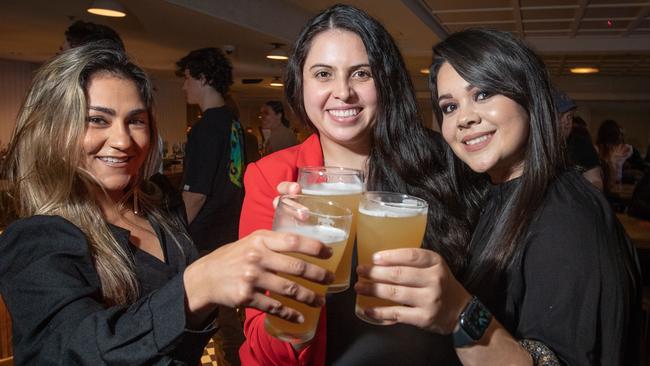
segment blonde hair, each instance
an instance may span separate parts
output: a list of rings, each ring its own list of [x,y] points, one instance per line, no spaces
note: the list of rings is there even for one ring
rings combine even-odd
[[[130,250],[117,242],[92,192],[99,190],[105,192],[97,180],[83,168],[83,155],[82,140],[85,133],[87,113],[87,88],[91,77],[98,73],[108,73],[134,82],[150,116],[150,147],[138,176],[134,177],[119,205],[123,207],[129,200],[138,199],[143,213],[164,224],[165,220],[155,207],[159,199],[150,192],[143,191],[143,178],[147,178],[155,171],[158,151],[157,129],[153,115],[153,103],[151,83],[145,73],[128,59],[124,53],[104,43],[94,43],[66,51],[42,66],[36,74],[19,114],[6,161],[5,172],[12,185],[15,210],[19,218],[35,215],[58,215],[76,225],[86,236],[94,263],[100,279],[104,301],[109,305],[130,303],[138,298],[138,285]]]

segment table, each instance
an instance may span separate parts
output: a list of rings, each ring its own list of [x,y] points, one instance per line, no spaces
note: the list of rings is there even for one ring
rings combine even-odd
[[[615,214],[625,229],[628,235],[637,249],[641,249],[650,250],[650,220],[644,220],[629,216],[626,214],[620,213]]]

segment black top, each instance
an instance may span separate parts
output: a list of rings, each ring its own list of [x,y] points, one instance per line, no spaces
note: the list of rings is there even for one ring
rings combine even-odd
[[[226,107],[206,109],[202,117],[192,128],[188,137],[184,162],[183,190],[207,195],[206,201],[188,228],[189,233],[200,252],[213,250],[223,244],[236,241],[238,237],[239,218],[244,195],[242,182],[244,158],[242,129],[240,124]]]
[[[347,291],[340,293],[327,295],[327,345],[326,364],[341,366],[382,366],[409,365],[407,366],[460,365],[453,346],[451,336],[444,336],[432,333],[410,325],[400,324],[386,326],[372,325],[357,318],[354,311],[356,294],[352,285]],[[353,270],[351,275],[351,285],[357,282],[357,273]],[[353,269],[357,266],[356,250],[352,262]]]
[[[134,365],[198,364],[203,348],[215,330],[211,327],[202,331],[185,330],[185,300],[182,273],[188,264],[197,257],[196,251],[189,240],[181,235],[176,236],[180,246],[169,235],[152,222],[165,254],[165,263],[128,243],[130,232],[115,226],[109,226],[117,241],[133,254],[141,295],[135,303],[128,306],[107,306],[102,302],[99,278],[92,261],[85,235],[74,225],[59,216],[35,216],[15,222],[9,226],[0,238],[0,290],[13,320],[14,361],[16,365],[62,365],[81,364],[88,365],[111,364]]]
[[[568,156],[570,161],[580,173],[587,171],[596,167],[600,166],[600,162],[598,154],[589,137],[573,132],[569,135],[566,142],[568,151]]]
[[[566,365],[631,365],[637,351],[635,345],[638,335],[630,325],[638,324],[638,292],[634,286],[638,284],[639,274],[634,250],[605,199],[595,188],[575,172],[563,173],[550,187],[543,203],[529,229],[521,258],[513,264],[499,286],[500,290],[486,289],[477,294],[497,318],[515,338],[537,340],[547,344]],[[516,179],[492,188],[471,242],[471,258],[475,259],[487,241],[499,211],[520,181]]]

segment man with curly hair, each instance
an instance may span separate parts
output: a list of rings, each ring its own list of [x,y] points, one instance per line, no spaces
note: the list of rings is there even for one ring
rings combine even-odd
[[[177,62],[177,75],[185,78],[183,86],[188,104],[197,104],[201,110],[201,118],[193,126],[189,133],[185,152],[182,194],[187,216],[189,233],[198,249],[200,254],[206,254],[226,243],[237,241],[239,220],[244,193],[242,183],[244,163],[243,136],[241,125],[225,103],[229,88],[233,84],[232,65],[218,48],[205,48],[192,51]],[[219,311],[220,334],[227,361],[232,365],[239,365],[238,349],[243,341],[243,334],[240,321],[235,310],[221,307]]]

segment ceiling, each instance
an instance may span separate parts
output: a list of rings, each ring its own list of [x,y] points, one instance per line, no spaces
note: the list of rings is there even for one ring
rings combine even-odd
[[[309,18],[320,10],[339,2],[335,0],[120,0],[129,14],[124,18],[107,18],[85,13],[92,0],[31,0],[9,1],[0,1],[0,58],[42,62],[55,54],[62,42],[65,29],[73,20],[80,19],[108,25],[120,33],[130,54],[156,77],[173,78],[174,62],[192,49],[211,46],[233,45],[235,50],[230,56],[233,63],[236,81],[233,90],[243,98],[265,98],[281,95],[281,90],[268,86],[273,77],[282,75],[284,62],[267,60],[264,56],[272,48],[271,43],[277,42],[289,45]],[[634,80],[646,95],[650,95],[650,2],[637,0],[352,0],[346,2],[363,9],[381,21],[393,36],[401,49],[419,95],[427,94],[426,77],[418,71],[428,66],[431,56],[431,46],[450,33],[469,27],[490,27],[513,32],[525,38],[543,57],[553,76],[561,79],[592,80],[605,77]],[[576,66],[596,66],[602,71],[596,76],[572,76],[568,69]],[[262,78],[263,82],[254,85],[242,84],[243,78]]]

